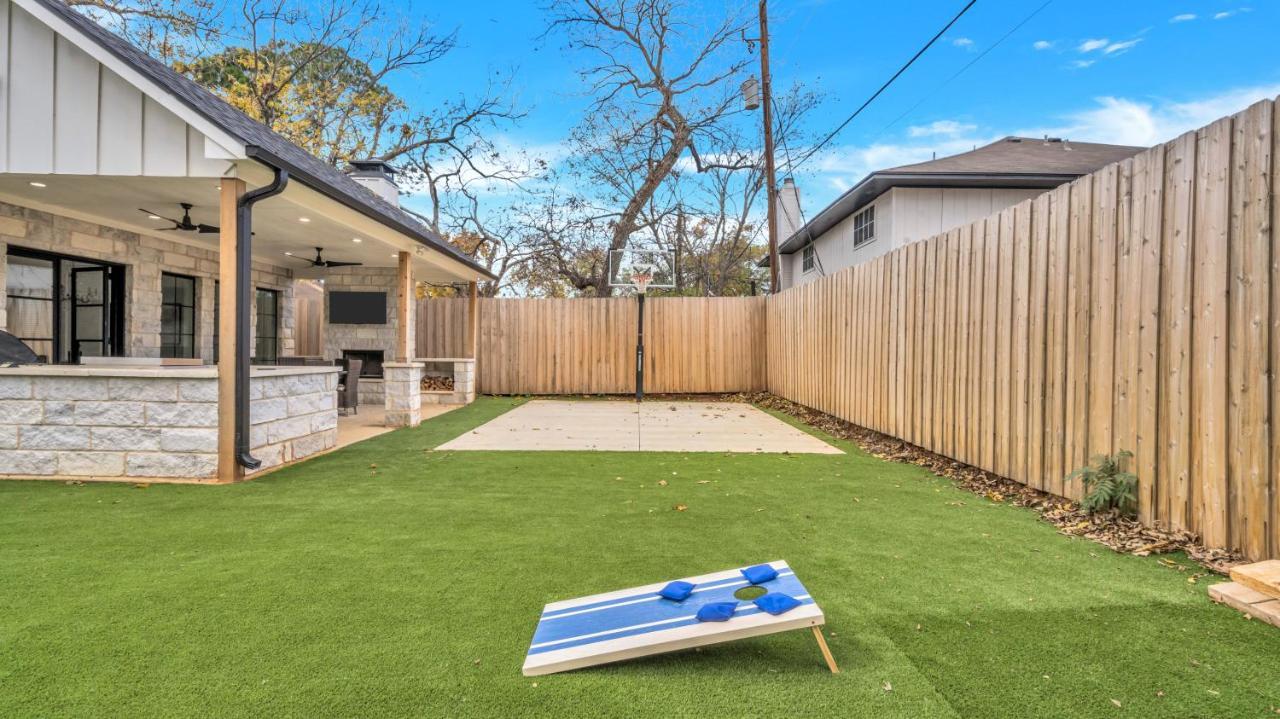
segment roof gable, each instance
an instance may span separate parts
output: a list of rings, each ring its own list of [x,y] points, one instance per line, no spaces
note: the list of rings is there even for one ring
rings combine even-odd
[[[384,201],[336,168],[324,162],[230,105],[190,79],[178,73],[59,0],[12,0],[86,52],[99,58],[104,65],[118,65],[121,76],[136,84],[141,91],[177,114],[191,117],[193,126],[207,125],[212,135],[221,135],[219,145],[241,145],[245,156],[288,171],[295,180],[407,236],[464,264],[484,276],[493,276],[408,213]],[[229,147],[233,153],[240,148]]]

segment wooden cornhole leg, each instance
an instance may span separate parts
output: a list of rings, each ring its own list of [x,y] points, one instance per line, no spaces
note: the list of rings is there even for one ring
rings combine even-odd
[[[833,674],[838,674],[840,671],[827,644],[819,626],[813,626],[811,628],[817,642],[827,665]]]

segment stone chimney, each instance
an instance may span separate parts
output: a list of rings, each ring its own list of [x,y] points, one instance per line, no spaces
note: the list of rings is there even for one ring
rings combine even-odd
[[[383,160],[373,159],[355,160],[350,162],[351,168],[349,174],[351,178],[371,191],[385,201],[399,208],[398,189],[394,177],[396,172],[391,165]]]
[[[799,191],[792,178],[786,177],[776,195],[776,213],[778,229],[778,240],[780,244],[796,233],[804,224],[801,216]]]

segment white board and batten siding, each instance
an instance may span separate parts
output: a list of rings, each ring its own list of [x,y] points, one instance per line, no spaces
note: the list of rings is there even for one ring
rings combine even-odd
[[[44,174],[185,177],[218,177],[224,175],[234,153],[217,144],[156,100],[11,0],[0,0],[0,159],[0,172],[15,174]]]

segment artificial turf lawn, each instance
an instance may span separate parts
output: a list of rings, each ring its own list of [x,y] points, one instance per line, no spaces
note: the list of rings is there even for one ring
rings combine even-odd
[[[839,442],[848,455],[431,452],[433,447],[510,408],[514,400],[484,399],[412,429],[393,432],[249,483],[232,486],[150,486],[0,482],[0,716],[698,716],[990,717],[1059,716],[1261,717],[1280,705],[1280,631],[1208,602],[1205,577],[1191,585],[1187,573],[1059,535],[1028,511],[988,502],[912,466],[882,462]],[[774,559],[788,559],[827,614],[830,643],[844,673],[829,675],[809,632],[796,632],[530,680],[519,669],[544,602]]]

